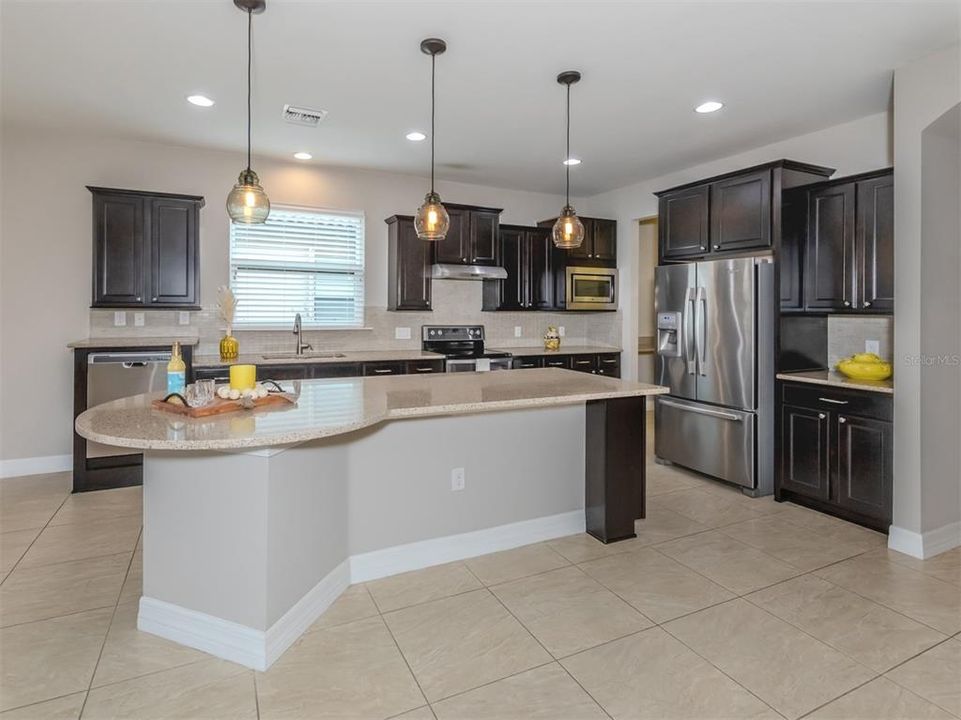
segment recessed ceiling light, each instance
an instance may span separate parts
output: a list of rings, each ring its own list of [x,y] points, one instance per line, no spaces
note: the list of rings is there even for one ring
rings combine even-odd
[[[723,103],[716,101],[708,101],[698,105],[695,109],[695,111],[702,114],[711,113],[718,111],[724,106]]]
[[[563,165],[574,166],[581,164],[581,160],[574,157],[570,157],[563,161]]]
[[[308,160],[312,159],[312,155],[310,153],[301,151],[294,153],[294,158],[301,160]]]
[[[412,131],[407,134],[406,137],[409,141],[418,142],[422,141],[426,139],[426,135],[419,131]]]
[[[192,104],[201,107],[210,107],[216,104],[214,100],[204,95],[197,94],[187,96],[187,101]]]

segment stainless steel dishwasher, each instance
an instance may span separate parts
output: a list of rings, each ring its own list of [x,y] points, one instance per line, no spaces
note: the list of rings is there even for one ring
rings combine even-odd
[[[172,357],[170,352],[148,351],[90,353],[88,357],[87,376],[87,409],[109,401],[144,393],[162,391],[166,389],[166,366]],[[105,445],[87,441],[87,458],[106,457],[131,454],[131,449]]]

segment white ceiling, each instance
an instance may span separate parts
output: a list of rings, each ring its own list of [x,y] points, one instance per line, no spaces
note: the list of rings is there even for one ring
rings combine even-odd
[[[409,129],[429,130],[429,59],[418,51],[421,38],[438,35],[448,41],[449,51],[438,59],[438,176],[448,179],[555,193],[563,189],[563,88],[553,80],[560,70],[581,69],[584,80],[573,89],[573,151],[584,163],[572,170],[575,194],[584,196],[880,111],[889,105],[893,68],[959,40],[959,1],[755,2],[454,1],[424,2],[268,0],[267,12],[254,18],[254,153],[287,158],[300,149],[313,153],[313,162],[424,174],[430,147],[404,140]],[[244,145],[245,55],[246,17],[228,0],[2,0],[2,110],[5,120],[167,142],[241,151]],[[330,117],[316,130],[286,124],[280,117],[284,103],[326,109]],[[183,97],[196,91],[211,95],[218,104],[207,111],[187,104]],[[715,115],[696,115],[691,108],[706,99],[721,99],[727,106]]]

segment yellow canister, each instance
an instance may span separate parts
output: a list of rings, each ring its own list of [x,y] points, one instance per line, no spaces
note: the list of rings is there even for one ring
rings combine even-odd
[[[229,367],[230,389],[241,391],[248,389],[253,389],[256,385],[256,365],[233,365]]]

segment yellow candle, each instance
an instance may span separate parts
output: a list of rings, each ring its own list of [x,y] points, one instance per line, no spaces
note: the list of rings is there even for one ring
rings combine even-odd
[[[230,388],[240,391],[254,388],[256,384],[256,365],[231,365],[229,369]]]

